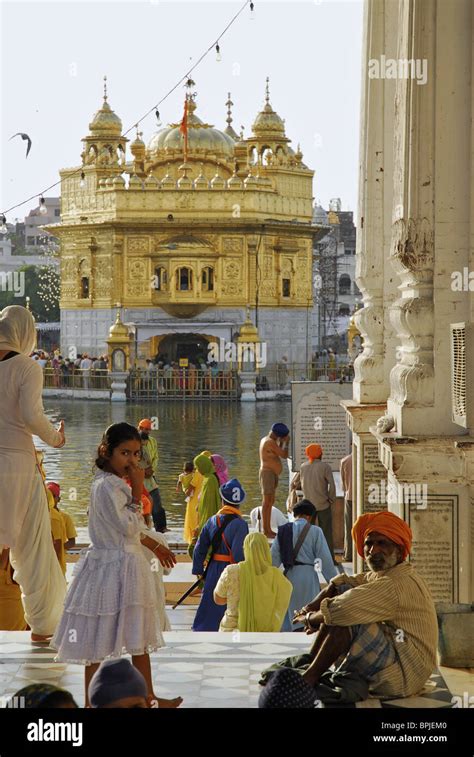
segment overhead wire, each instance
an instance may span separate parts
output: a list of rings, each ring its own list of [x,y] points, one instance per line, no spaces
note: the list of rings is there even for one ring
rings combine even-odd
[[[251,0],[245,0],[239,11],[235,14],[223,30],[213,42],[202,54],[196,62],[162,98],[139,119],[134,122],[121,136],[125,136],[134,128],[153,112],[185,81],[189,80],[191,74],[211,51],[216,49],[215,47],[248,5],[251,4]],[[42,196],[62,183],[62,179],[61,179],[37,193],[3,211],[0,211],[0,218],[15,209],[24,205],[38,197]],[[82,164],[78,169],[70,173],[68,178],[77,174],[83,170]]]

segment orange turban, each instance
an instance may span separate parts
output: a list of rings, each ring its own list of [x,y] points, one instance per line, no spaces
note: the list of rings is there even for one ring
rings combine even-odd
[[[358,554],[362,557],[364,556],[364,542],[367,535],[373,532],[377,532],[382,534],[395,543],[403,548],[403,560],[410,553],[412,542],[412,531],[405,521],[389,511],[380,511],[373,513],[368,513],[359,517],[355,522],[352,529],[352,535],[355,542]]]
[[[321,445],[317,444],[311,444],[306,447],[305,451],[306,455],[311,462],[316,459],[321,458],[323,451]]]

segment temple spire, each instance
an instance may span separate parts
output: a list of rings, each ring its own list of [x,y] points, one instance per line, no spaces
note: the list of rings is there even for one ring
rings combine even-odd
[[[227,117],[226,121],[229,127],[231,126],[233,120],[232,117],[232,111],[231,109],[234,104],[231,99],[231,94],[229,91],[228,96],[228,100],[226,101],[227,111]]]
[[[231,94],[232,93],[228,92],[228,99],[225,103],[227,107],[227,119],[226,117],[227,126],[225,130],[224,130],[226,134],[230,136],[237,141],[239,138],[237,134],[234,130],[232,126],[232,120],[233,122],[232,113],[232,107],[234,104],[231,99]]]

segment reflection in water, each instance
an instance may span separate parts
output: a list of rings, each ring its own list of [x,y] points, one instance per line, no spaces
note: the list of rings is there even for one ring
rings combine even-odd
[[[230,477],[238,477],[248,494],[242,510],[246,514],[261,501],[258,479],[259,458],[258,449],[260,438],[267,433],[274,422],[281,421],[290,426],[291,405],[284,401],[250,403],[228,402],[202,403],[163,402],[158,406],[152,403],[116,403],[80,400],[54,400],[46,399],[44,403],[46,413],[55,426],[62,417],[65,421],[67,444],[60,450],[48,448],[35,437],[36,446],[45,449],[45,468],[48,480],[56,480],[61,486],[61,506],[73,516],[77,526],[86,526],[91,482],[95,471],[94,461],[102,433],[110,423],[125,421],[136,425],[141,418],[155,416],[159,417],[159,430],[153,433],[158,442],[159,462],[157,477],[170,528],[183,528],[185,510],[184,495],[175,493],[176,481],[184,462],[191,459],[204,449],[221,454],[227,461]],[[288,487],[288,470],[284,464],[276,505],[284,511]]]

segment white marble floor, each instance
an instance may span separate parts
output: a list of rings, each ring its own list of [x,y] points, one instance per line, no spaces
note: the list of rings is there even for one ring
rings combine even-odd
[[[167,646],[152,655],[152,667],[156,693],[166,697],[183,696],[183,706],[195,708],[256,708],[260,689],[258,682],[262,670],[277,661],[294,654],[300,654],[308,648],[308,638],[303,634],[294,633],[274,634],[244,634],[194,633],[187,630],[194,614],[193,608],[186,607],[170,612],[174,630],[164,634]],[[69,690],[81,707],[84,702],[82,666],[55,663],[53,649],[32,647],[28,632],[0,632],[0,696],[9,697],[28,683],[47,681]],[[434,677],[428,682],[423,696],[408,698],[390,704],[396,707],[424,707],[437,708],[449,706],[451,695],[474,695],[474,671],[461,671],[443,668],[441,672],[450,691],[449,696],[446,686],[440,677]],[[378,699],[370,699],[360,703],[356,707],[381,707]]]
[[[310,644],[308,637],[301,633],[247,634],[194,633],[190,631],[196,608],[192,606],[182,606],[174,610],[167,608],[173,630],[164,634],[167,646],[152,655],[152,668],[156,694],[166,697],[183,696],[183,707],[202,708],[256,708],[260,691],[258,683],[261,671],[273,663],[291,655],[300,654],[307,650]],[[54,663],[54,649],[31,646],[29,632],[0,632],[0,697],[10,697],[21,688],[33,682],[49,681],[70,691],[80,706],[84,705],[83,666]],[[442,667],[439,671],[444,679],[434,675],[427,684],[423,696],[406,698],[392,703],[394,707],[425,707],[436,708],[449,706],[452,694],[458,696],[461,702],[474,702],[474,670],[460,670]],[[164,581],[190,583],[194,580],[190,563],[178,563]],[[370,699],[355,705],[361,708],[382,707],[379,699]],[[69,582],[74,564],[67,564],[67,577]],[[343,568],[347,573],[351,573],[351,566],[344,563]]]

